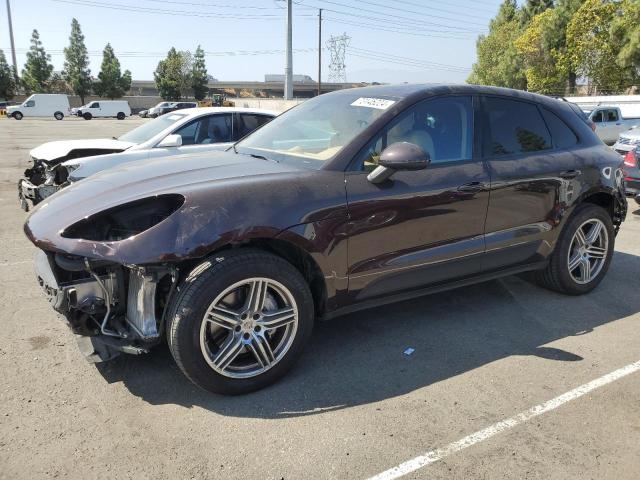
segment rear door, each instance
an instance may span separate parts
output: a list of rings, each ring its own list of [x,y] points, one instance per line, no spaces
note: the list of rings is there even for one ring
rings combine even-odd
[[[486,252],[483,270],[487,272],[510,266],[515,267],[544,260],[551,251],[556,234],[553,230],[557,227],[572,193],[573,183],[580,173],[571,150],[577,143],[577,137],[570,127],[552,112],[529,102],[494,96],[488,96],[483,98],[483,155],[489,167],[491,176],[491,191],[486,226]],[[552,140],[550,128],[557,133]]]
[[[356,159],[353,171],[347,172],[346,179],[349,220],[347,231],[349,240],[348,257],[349,289],[356,300],[403,292],[480,273],[484,247],[484,228],[489,196],[489,176],[484,162],[474,154],[474,110],[472,96],[451,96],[423,101],[400,114],[381,132],[374,137]],[[398,171],[389,180],[377,185],[367,180],[368,173],[376,168],[381,152],[390,144],[403,141],[417,144],[430,155],[431,163],[426,169],[419,171]]]

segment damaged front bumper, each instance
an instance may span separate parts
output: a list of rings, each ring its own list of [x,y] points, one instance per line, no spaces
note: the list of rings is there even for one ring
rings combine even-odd
[[[65,317],[70,328],[77,336],[79,348],[90,362],[108,361],[121,353],[136,354],[145,353],[161,340],[168,303],[173,293],[177,277],[177,270],[167,266],[145,267],[125,267],[118,264],[62,255],[38,250],[35,261],[37,279],[54,309]]]
[[[25,211],[29,211],[30,205],[34,206],[64,187],[60,185],[49,185],[47,184],[35,185],[27,179],[21,179],[18,184],[18,195],[21,207]]]

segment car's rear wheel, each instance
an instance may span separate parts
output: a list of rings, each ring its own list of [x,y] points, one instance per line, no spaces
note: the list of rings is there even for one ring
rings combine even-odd
[[[170,312],[167,336],[169,347],[179,367],[199,387],[212,392],[224,394],[242,394],[265,387],[283,376],[295,363],[312,331],[314,316],[313,300],[306,282],[298,270],[282,258],[256,250],[240,250],[222,254],[197,266],[182,283]]]
[[[88,112],[86,112],[83,114],[83,118],[86,120],[91,120],[92,118],[92,114]]]
[[[64,118],[64,114],[61,112],[55,112],[54,114],[54,118],[57,120],[62,120]]]
[[[563,230],[547,267],[543,270],[536,273],[536,279],[542,286],[565,294],[578,295],[590,292],[602,281],[609,267],[614,250],[615,236],[612,220],[607,211],[601,207],[593,204],[586,203],[578,206]]]
[[[22,120],[23,116],[24,115],[20,112],[14,112],[13,115],[12,115],[15,120]]]
[[[116,117],[119,120],[124,120],[126,116],[123,112],[119,112]]]

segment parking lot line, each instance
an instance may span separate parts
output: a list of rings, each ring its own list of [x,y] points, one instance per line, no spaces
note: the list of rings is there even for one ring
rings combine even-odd
[[[592,391],[640,370],[640,361],[637,361],[578,387],[570,391],[527,410],[469,435],[444,447],[430,451],[369,478],[369,480],[390,480],[399,478],[460,451],[490,438],[499,433],[517,426],[533,418],[553,410]]]

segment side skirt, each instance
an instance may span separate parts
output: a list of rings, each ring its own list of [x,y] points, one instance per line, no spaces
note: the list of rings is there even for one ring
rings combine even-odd
[[[428,295],[488,281],[529,271],[539,270],[545,268],[548,262],[546,260],[539,262],[520,266],[502,270],[497,272],[486,273],[464,279],[432,286],[425,288],[360,302],[336,309],[325,313],[319,320],[324,321],[359,311],[393,303],[400,302]]]

